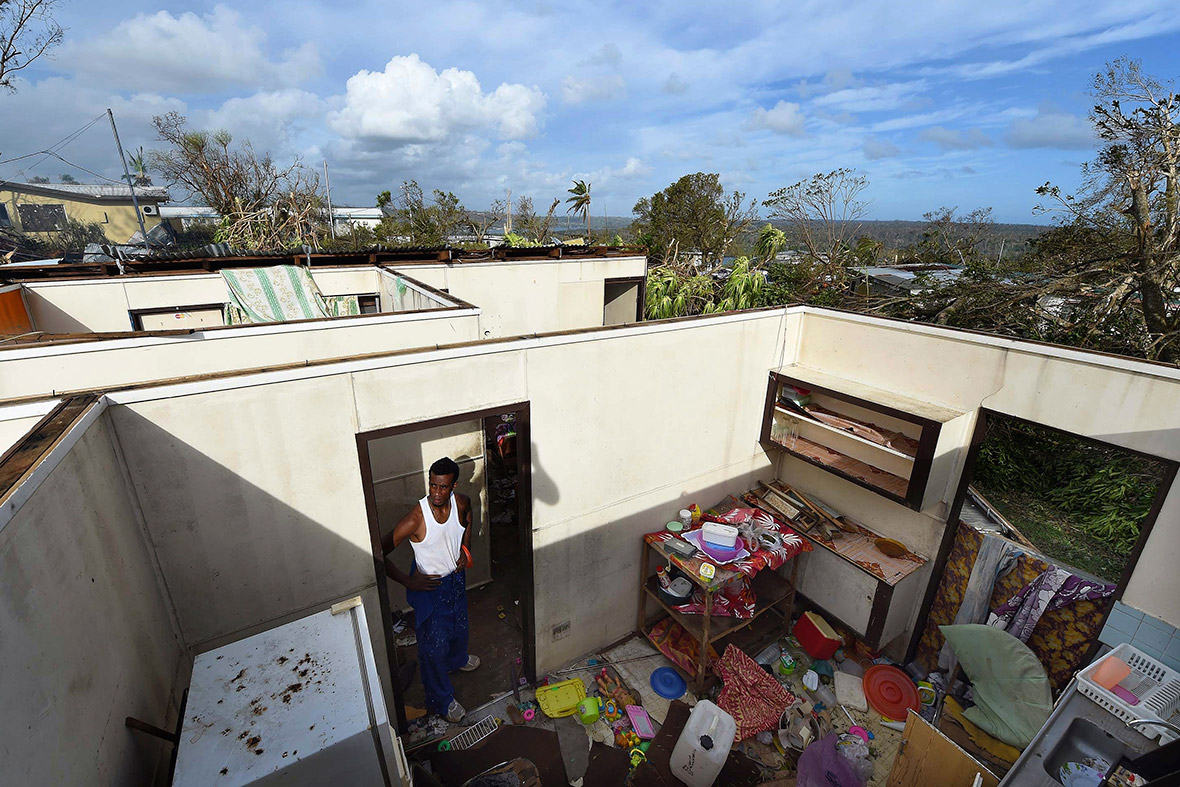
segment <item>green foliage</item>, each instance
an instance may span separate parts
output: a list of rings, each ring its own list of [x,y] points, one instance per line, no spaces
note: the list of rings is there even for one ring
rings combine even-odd
[[[726,193],[717,174],[698,172],[681,178],[657,194],[637,201],[633,208],[634,219],[631,230],[636,242],[647,247],[651,255],[661,262],[673,262],[677,252],[699,252],[708,263],[722,258],[740,233],[746,229],[756,216],[754,203],[747,205],[741,192]]]
[[[577,215],[582,215],[586,222],[588,243],[592,242],[591,231],[591,217],[590,213],[591,201],[591,184],[583,180],[573,180],[573,186],[566,191],[571,195],[565,202],[571,206],[567,209],[567,213],[571,212]]]
[[[377,244],[376,235],[373,229],[367,226],[349,223],[346,228],[338,229],[334,239],[329,233],[321,241],[321,247],[326,250],[333,251],[359,251],[371,248]]]
[[[735,261],[729,276],[722,282],[705,273],[692,273],[667,265],[651,267],[647,280],[646,319],[660,319],[754,308],[765,305],[764,296],[766,286],[764,272],[753,267],[748,259],[743,257]]]
[[[425,197],[423,189],[413,180],[403,182],[395,194],[386,191],[377,196],[378,207],[387,208],[392,205],[391,213],[382,219],[375,232],[376,239],[381,243],[389,245],[406,245],[416,247],[438,247],[446,245],[450,237],[467,224],[468,213],[455,194],[435,189],[429,202]]]
[[[532,239],[513,232],[504,234],[504,245],[511,248],[516,248],[537,247],[543,244]]]
[[[50,182],[49,178],[45,176],[38,175],[30,178],[28,182],[32,184],[49,184]]]
[[[774,260],[777,254],[786,248],[788,239],[784,232],[768,223],[760,230],[755,247],[755,255],[765,263]]]
[[[1080,532],[1107,545],[1117,554],[1125,557],[1133,546],[1156,495],[1162,470],[1158,463],[1115,448],[1092,444],[1066,434],[1034,425],[996,417],[989,422],[987,437],[980,449],[975,479],[985,490],[1021,495],[1046,502],[1066,516]]]

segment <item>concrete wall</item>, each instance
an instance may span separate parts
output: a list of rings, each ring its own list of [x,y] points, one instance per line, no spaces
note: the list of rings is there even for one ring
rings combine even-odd
[[[433,287],[446,290],[457,297],[482,307],[484,336],[491,338],[603,326],[604,308],[604,280],[610,278],[640,277],[645,275],[646,261],[644,257],[619,257],[617,258],[505,261],[482,263],[475,262],[404,265],[398,270]]]
[[[64,281],[34,282],[24,285],[29,312],[37,330],[52,333],[129,331],[134,329],[129,312],[135,310],[174,308],[226,303],[229,293],[220,273],[166,276],[133,276]],[[332,269],[312,269],[312,276],[324,295],[366,294],[382,293],[382,273],[372,266]],[[439,304],[430,298],[420,299],[402,308],[385,307],[383,296],[382,311],[402,311],[414,308],[436,308]]]
[[[213,329],[179,336],[151,336],[49,345],[0,346],[0,399],[50,394],[55,391],[103,389],[146,381],[279,364],[476,340],[479,336],[479,313],[474,309],[466,309],[411,315],[384,314],[291,324],[272,324]]]
[[[175,709],[170,707],[178,675],[189,663],[177,638],[142,530],[133,495],[124,483],[107,415],[99,416],[9,520],[7,506],[0,522],[0,633],[0,783],[74,785],[151,783],[158,764],[166,765],[171,746],[124,727],[128,715],[168,728],[175,724]]]
[[[881,388],[926,398],[967,412],[983,407],[1170,460],[1180,460],[1180,370],[1130,359],[1104,357],[1077,351],[854,315],[812,310],[804,317],[798,359],[800,363]],[[1180,560],[1180,488],[1179,484],[1170,492],[1122,600],[1173,625],[1180,625],[1180,574],[1173,569]],[[883,502],[874,509],[863,505],[866,522],[926,553],[942,526],[938,522],[954,494],[960,472],[955,472],[943,489],[940,506],[917,515]],[[915,523],[916,545],[905,539],[909,521]],[[968,434],[959,451],[965,456]],[[861,497],[850,490],[847,500]]]
[[[354,434],[364,431],[530,400],[532,404],[534,568],[537,582],[538,666],[542,671],[634,629],[641,534],[657,528],[690,500],[708,505],[774,471],[758,442],[765,373],[785,355],[783,333],[797,318],[778,311],[423,354],[338,367],[333,375],[279,382],[280,377],[243,378],[211,386],[188,386],[114,394],[115,422],[187,643],[194,646],[344,595],[375,581]],[[680,383],[688,368],[710,373],[711,384],[690,390]],[[550,628],[565,620],[572,620],[571,635],[555,642]]]
[[[140,230],[134,205],[129,198],[124,202],[89,200],[66,197],[62,195],[48,195],[4,189],[0,191],[0,202],[3,202],[14,225],[20,229],[20,217],[17,205],[30,203],[63,205],[67,218],[89,223],[98,223],[111,243],[125,243]],[[143,215],[145,226],[149,231],[161,221],[158,215]],[[52,242],[56,233],[31,232],[30,235]],[[141,207],[146,204],[156,205],[156,200],[140,200]]]

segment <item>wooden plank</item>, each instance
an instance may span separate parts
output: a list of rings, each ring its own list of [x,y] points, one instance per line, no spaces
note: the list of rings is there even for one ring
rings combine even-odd
[[[887,782],[888,787],[923,787],[936,784],[945,787],[972,787],[977,775],[982,775],[982,787],[997,787],[999,779],[952,741],[911,710],[908,715],[902,739]]]

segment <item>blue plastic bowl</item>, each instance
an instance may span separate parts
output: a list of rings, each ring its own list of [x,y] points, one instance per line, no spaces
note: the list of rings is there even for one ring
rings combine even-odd
[[[662,667],[653,671],[650,678],[650,683],[654,691],[662,697],[669,700],[677,699],[684,695],[687,690],[687,684],[677,671],[670,667]]]

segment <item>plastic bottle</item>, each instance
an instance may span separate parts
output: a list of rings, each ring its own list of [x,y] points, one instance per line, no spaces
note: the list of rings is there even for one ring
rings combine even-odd
[[[730,752],[736,732],[736,723],[732,716],[708,700],[701,700],[695,705],[670,757],[670,768],[673,775],[689,787],[709,787],[714,783]]]

